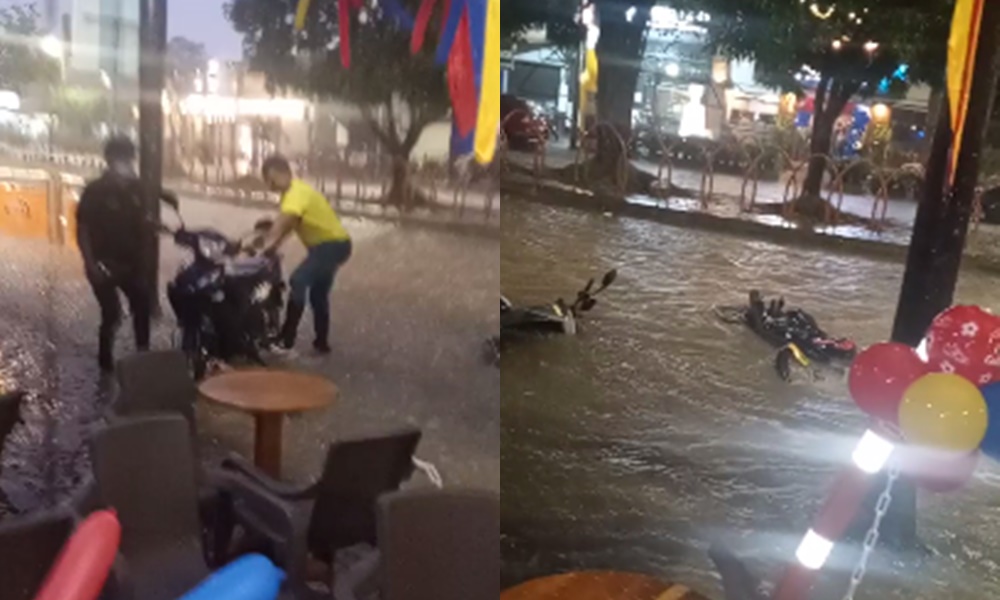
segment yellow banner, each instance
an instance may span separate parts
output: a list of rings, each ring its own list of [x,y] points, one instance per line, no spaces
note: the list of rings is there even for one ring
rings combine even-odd
[[[964,128],[971,91],[982,20],[984,0],[957,0],[949,39],[947,83],[953,139],[950,175],[950,184],[954,183],[958,159],[963,142]]]
[[[585,69],[581,76],[580,84],[579,113],[579,121],[578,126],[582,129],[586,127],[587,123],[587,117],[591,112],[590,99],[598,93],[599,65],[596,50],[588,49],[585,55]]]
[[[301,31],[304,29],[306,20],[310,6],[312,0],[299,0],[296,13],[295,24],[295,31]],[[347,0],[340,0],[343,1]]]
[[[476,129],[475,146],[476,160],[481,164],[488,164],[492,162],[496,151],[500,122],[500,91],[501,87],[500,50],[500,0],[489,0],[487,11],[486,35],[483,50],[483,64],[479,111]]]

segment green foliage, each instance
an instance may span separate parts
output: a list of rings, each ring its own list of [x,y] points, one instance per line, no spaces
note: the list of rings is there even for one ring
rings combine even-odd
[[[845,0],[834,3],[806,3],[799,0],[679,0],[678,4],[693,10],[702,10],[714,15],[708,28],[711,42],[730,57],[755,60],[760,80],[785,91],[801,91],[794,76],[805,65],[863,94],[874,93],[880,81],[892,75],[901,64],[909,64],[912,81],[941,84],[943,77],[952,4],[949,0]],[[878,43],[878,50],[867,52],[863,45],[870,41]],[[834,11],[825,19],[814,14],[813,5],[822,16],[829,10]],[[842,45],[835,49],[835,41]]]
[[[362,22],[356,16],[351,22],[352,66],[348,69],[342,67],[340,58],[337,2],[333,0],[314,0],[305,31],[297,35],[293,23],[297,0],[233,0],[227,7],[227,13],[235,28],[244,38],[243,47],[251,67],[266,74],[270,85],[277,89],[293,89],[311,96],[342,100],[358,106],[369,124],[390,152],[408,154],[419,138],[420,133],[428,124],[445,116],[450,106],[444,70],[433,62],[437,31],[430,31],[425,49],[415,57],[410,51],[411,35],[368,2],[368,17]],[[401,4],[415,14],[419,0],[401,0]],[[389,115],[388,123],[379,121],[378,114]]]
[[[60,78],[60,66],[58,61],[44,54],[40,48],[41,33],[38,28],[39,18],[37,7],[33,4],[20,4],[0,8],[0,29],[2,33],[0,40],[0,89],[22,92],[30,85],[52,85]]]
[[[531,27],[545,27],[549,43],[565,48],[575,48],[582,39],[582,33],[576,21],[580,3],[576,0],[503,0],[503,9],[501,13],[501,30],[502,38],[507,45],[516,41]]]
[[[185,37],[178,36],[170,39],[167,49],[167,67],[169,72],[185,75],[192,74],[199,70],[204,69],[208,61],[206,48],[204,44],[195,42]]]

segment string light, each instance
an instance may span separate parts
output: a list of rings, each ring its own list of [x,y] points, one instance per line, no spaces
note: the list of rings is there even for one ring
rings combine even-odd
[[[810,10],[813,16],[822,20],[827,20],[834,14],[836,6],[835,4],[831,4],[825,11],[816,3],[810,4]]]

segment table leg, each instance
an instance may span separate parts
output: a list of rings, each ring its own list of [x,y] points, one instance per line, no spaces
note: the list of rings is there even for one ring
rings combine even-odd
[[[282,464],[283,442],[283,431],[284,415],[277,413],[256,414],[255,465],[269,475],[275,478],[280,478]]]

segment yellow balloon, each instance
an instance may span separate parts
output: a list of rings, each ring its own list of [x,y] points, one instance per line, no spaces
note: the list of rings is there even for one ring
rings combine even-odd
[[[932,449],[963,453],[971,452],[979,448],[986,434],[989,419],[986,401],[977,387],[964,377],[952,374],[929,374],[919,379],[906,390],[899,412],[899,424],[908,441],[912,444]]]

